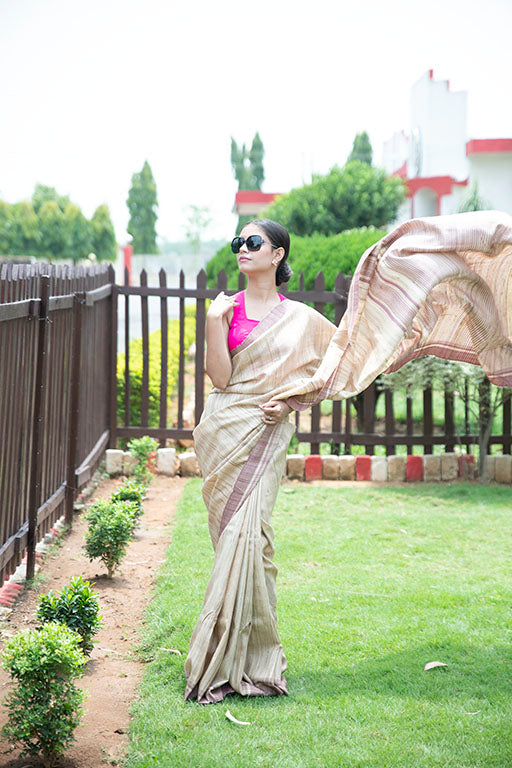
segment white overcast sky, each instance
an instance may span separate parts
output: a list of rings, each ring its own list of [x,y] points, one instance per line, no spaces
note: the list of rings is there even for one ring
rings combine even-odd
[[[157,184],[159,203],[158,234],[173,239],[183,239],[187,205],[209,206],[213,220],[206,236],[231,239],[236,220],[231,211],[236,190],[230,164],[230,137],[249,143],[258,130],[266,148],[264,192],[286,191],[346,160],[356,132],[368,130],[377,164],[381,160],[382,144],[396,130],[409,127],[409,87],[431,67],[436,79],[449,79],[451,89],[469,91],[469,138],[512,137],[512,0],[352,0],[260,0],[249,2],[235,0],[0,0],[0,198],[12,202],[30,197],[36,182],[52,186],[80,205],[87,216],[102,202],[109,204],[119,243],[126,242],[127,209],[125,203],[132,175],[148,158]]]

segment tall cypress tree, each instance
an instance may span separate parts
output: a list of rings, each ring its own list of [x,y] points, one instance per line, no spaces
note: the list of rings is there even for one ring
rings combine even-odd
[[[347,163],[348,163],[354,160],[359,160],[364,163],[371,166],[373,154],[369,137],[366,131],[360,132],[362,133],[357,134],[354,140],[352,149],[347,159]]]
[[[251,178],[252,188],[257,190],[261,190],[262,183],[264,179],[264,168],[263,164],[264,152],[264,146],[258,132],[256,131],[249,154],[249,160],[252,179]]]
[[[238,146],[235,140],[231,137],[231,162],[234,175],[238,183],[238,190],[261,190],[261,186],[264,179],[264,168],[263,164],[264,150],[263,143],[258,132],[255,133],[250,150],[247,149],[245,144]],[[238,217],[237,232],[254,217],[249,215],[242,215]]]
[[[131,185],[127,201],[130,217],[127,231],[133,237],[132,243],[134,254],[150,254],[157,253],[155,224],[157,220],[156,210],[158,206],[156,184],[149,164],[146,160],[141,171],[133,174]]]

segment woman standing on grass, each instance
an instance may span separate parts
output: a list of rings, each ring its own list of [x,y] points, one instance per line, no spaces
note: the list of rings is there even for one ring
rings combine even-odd
[[[297,382],[297,376],[311,378],[337,328],[316,311],[277,293],[277,286],[289,279],[291,271],[287,263],[290,239],[286,229],[271,220],[258,220],[247,224],[231,244],[241,271],[248,276],[247,290],[230,297],[221,292],[211,304],[207,315],[206,334],[207,345],[206,368],[214,386],[193,437],[204,481],[203,494],[209,513],[209,530],[215,550],[215,561],[202,612],[192,637],[185,669],[187,680],[186,697],[205,703],[218,701],[233,692],[249,695],[288,694],[283,674],[287,664],[277,630],[276,603],[276,568],[272,561],[274,552],[271,514],[285,466],[286,452],[294,429],[287,416],[293,408],[278,396]]]
[[[283,674],[287,665],[277,630],[274,552],[270,517],[284,469],[287,449],[294,428],[288,418],[291,409],[302,410],[326,398],[342,399],[362,391],[382,372],[395,370],[413,358],[428,354],[482,365],[491,381],[499,386],[512,386],[512,217],[499,212],[488,211],[410,220],[390,233],[363,254],[351,284],[347,310],[338,329],[312,308],[278,294],[276,287],[289,279],[289,235],[282,226],[269,220],[254,220],[231,242],[240,270],[248,276],[247,290],[230,297],[221,292],[211,304],[207,315],[207,371],[214,385],[194,435],[215,558],[201,614],[191,639],[185,670],[187,680],[186,697],[204,703],[218,702],[231,692],[246,695],[288,694]]]

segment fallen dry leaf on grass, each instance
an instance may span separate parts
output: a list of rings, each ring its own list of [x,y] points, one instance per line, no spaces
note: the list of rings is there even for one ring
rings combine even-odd
[[[439,661],[433,661],[426,664],[425,663],[424,671],[427,671],[434,668],[439,667],[447,667],[447,664],[444,663]]]
[[[247,721],[241,721],[236,718],[231,714],[229,710],[226,710],[225,716],[228,719],[232,722],[241,725],[250,725],[251,723]]]
[[[159,650],[160,650],[176,654],[181,656],[183,654],[177,649],[170,649],[162,647],[160,647]]]

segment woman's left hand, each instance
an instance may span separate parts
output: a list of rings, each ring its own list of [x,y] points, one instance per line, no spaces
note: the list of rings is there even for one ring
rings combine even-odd
[[[259,406],[263,411],[262,421],[266,424],[270,425],[274,425],[282,421],[292,410],[284,401],[275,400],[271,400]]]

